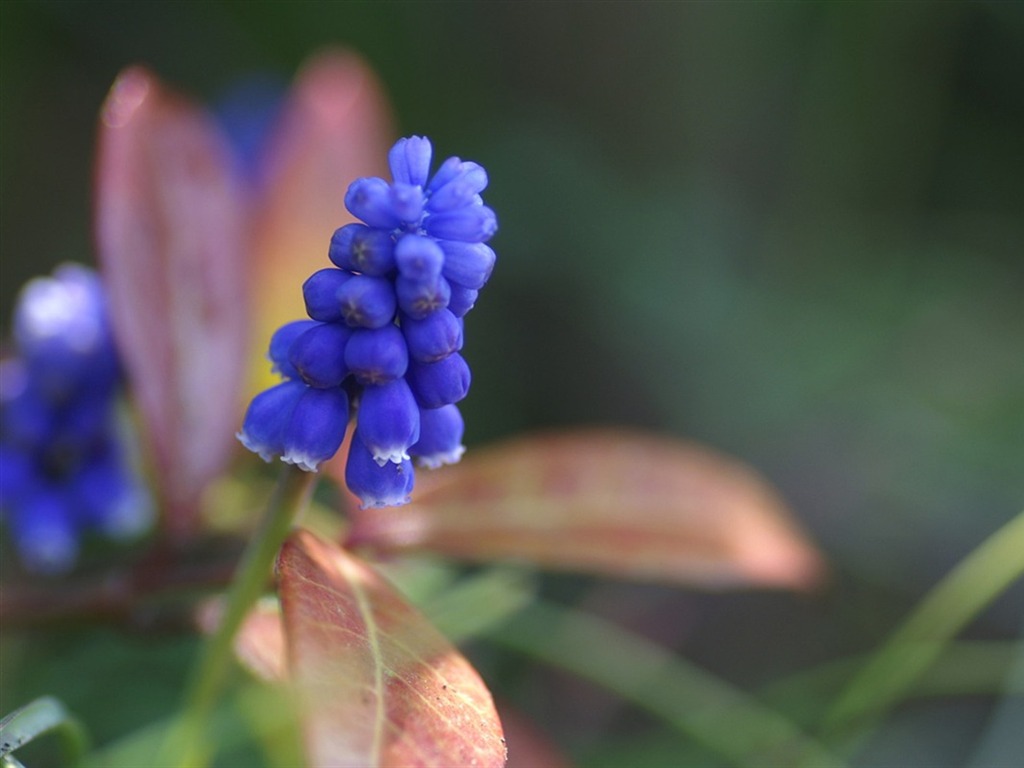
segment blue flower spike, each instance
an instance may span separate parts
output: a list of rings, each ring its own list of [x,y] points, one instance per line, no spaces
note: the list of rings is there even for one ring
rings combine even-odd
[[[497,231],[497,218],[481,197],[490,180],[481,165],[451,156],[431,175],[433,148],[428,138],[413,136],[398,140],[387,155],[393,181],[374,177],[358,179],[349,186],[343,204],[360,221],[337,228],[329,242],[328,257],[333,266],[316,271],[302,286],[309,321],[297,321],[280,329],[271,340],[270,360],[286,382],[255,396],[238,439],[266,460],[277,458],[311,472],[338,450],[351,416],[356,424],[345,469],[345,482],[366,507],[395,506],[408,502],[414,483],[413,457],[419,466],[430,469],[457,462],[463,453],[464,420],[455,404],[467,395],[472,374],[462,355],[465,314],[472,308],[495,267],[495,252],[486,244]]]
[[[148,528],[154,517],[153,502],[131,463],[117,412],[121,373],[101,282],[95,272],[81,265],[67,264],[58,267],[50,277],[31,280],[18,296],[14,314],[14,342],[11,356],[0,361],[0,516],[6,523],[23,566],[32,572],[55,575],[71,570],[77,559],[83,534],[90,531],[115,539],[134,538]]]

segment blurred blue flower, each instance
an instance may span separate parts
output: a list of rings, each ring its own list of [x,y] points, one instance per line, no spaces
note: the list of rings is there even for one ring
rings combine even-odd
[[[309,321],[290,322],[273,334],[269,355],[275,371],[290,380],[254,397],[238,438],[267,461],[276,457],[313,472],[340,447],[351,410],[358,420],[345,471],[346,483],[366,507],[399,505],[408,501],[414,480],[411,458],[429,469],[458,461],[462,454],[463,420],[455,404],[468,394],[470,370],[462,356],[464,318],[493,271],[495,253],[486,243],[497,231],[497,218],[480,196],[488,182],[486,171],[476,163],[449,157],[431,177],[432,148],[428,139],[414,136],[397,141],[388,156],[393,182],[374,177],[357,179],[348,189],[344,204],[361,222],[340,227],[331,238],[328,255],[334,266],[316,271],[302,286]],[[304,409],[307,390],[322,393]]]
[[[61,573],[75,565],[82,533],[92,530],[113,538],[134,537],[147,528],[153,519],[153,504],[127,458],[123,431],[115,413],[120,371],[100,281],[94,272],[80,265],[66,264],[57,268],[52,277],[32,279],[22,290],[13,315],[14,354],[0,362],[0,511],[26,569],[44,573]]]

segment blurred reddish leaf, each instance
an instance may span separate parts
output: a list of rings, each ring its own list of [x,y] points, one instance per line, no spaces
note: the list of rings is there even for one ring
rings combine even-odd
[[[236,659],[256,677],[268,683],[286,682],[288,673],[286,663],[284,630],[279,607],[276,601],[261,600],[250,610],[236,634],[233,644]],[[204,601],[197,606],[194,616],[198,629],[206,635],[213,635],[217,630],[223,616],[225,597],[221,595]]]
[[[196,531],[199,497],[207,483],[222,471],[232,450],[240,416],[238,395],[248,347],[245,221],[241,200],[218,129],[206,114],[163,88],[154,76],[139,67],[123,71],[113,86],[101,113],[96,184],[96,237],[116,335],[155,462],[168,534],[181,541]]]
[[[431,473],[419,472],[412,504],[400,508],[355,510],[347,544],[381,550],[430,550],[478,561],[520,559],[545,567],[586,571],[611,576],[717,588],[745,585],[809,588],[819,581],[824,569],[819,555],[793,522],[785,505],[765,481],[744,465],[699,446],[635,432],[597,429],[524,437],[470,453],[461,464]]]
[[[268,177],[265,200],[259,201],[253,223],[256,233],[253,265],[256,272],[254,305],[260,308],[254,326],[252,361],[259,366],[253,371],[250,395],[277,382],[264,358],[271,335],[282,324],[305,316],[301,285],[315,270],[331,266],[327,256],[331,236],[337,228],[354,220],[343,204],[348,185],[358,177],[385,173],[385,159],[394,134],[389,108],[382,89],[370,68],[356,55],[340,51],[327,51],[312,58],[296,76],[268,152]]]
[[[501,726],[489,692],[473,668],[398,592],[366,565],[334,545],[300,529],[287,540],[278,559],[278,576],[290,671],[304,706],[303,724],[310,765],[397,766],[504,766],[506,753]]]
[[[285,639],[280,610],[276,604],[260,603],[247,615],[236,636],[234,646],[237,658],[256,676],[268,682],[281,682],[287,679],[287,667],[285,659]]]

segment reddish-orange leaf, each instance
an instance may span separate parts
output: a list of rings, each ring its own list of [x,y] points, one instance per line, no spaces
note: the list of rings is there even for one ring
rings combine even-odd
[[[191,535],[196,527],[198,498],[209,480],[221,473],[234,447],[239,420],[239,393],[248,341],[244,213],[222,140],[210,117],[162,87],[155,77],[139,67],[124,71],[113,86],[101,113],[96,184],[96,236],[116,334],[156,467],[168,533],[181,540]]]
[[[390,112],[383,91],[369,67],[357,55],[333,50],[314,57],[298,74],[289,94],[268,152],[270,163],[265,199],[261,201],[253,223],[257,231],[252,266],[256,273],[254,304],[260,311],[255,319],[253,362],[258,364],[252,376],[252,394],[277,382],[264,358],[271,335],[280,325],[305,316],[301,285],[314,271],[331,266],[326,253],[335,229],[354,220],[343,204],[348,185],[360,176],[380,175],[386,171],[386,157],[393,135]]]
[[[419,471],[412,504],[400,508],[355,510],[347,543],[382,550],[426,549],[480,561],[518,559],[549,568],[577,570],[612,576],[716,588],[750,585],[807,588],[819,581],[824,567],[817,552],[798,529],[774,490],[747,466],[702,447],[637,432],[596,429],[525,437],[469,453],[461,464],[431,473]]]
[[[501,726],[489,692],[473,668],[398,592],[364,563],[307,531],[296,531],[285,544],[278,559],[278,576],[290,672],[304,706],[302,718],[308,758],[312,766],[406,767],[504,766],[506,753]]]

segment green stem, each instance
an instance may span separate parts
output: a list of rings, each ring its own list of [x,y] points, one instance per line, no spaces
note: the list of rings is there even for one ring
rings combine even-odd
[[[205,645],[189,683],[179,727],[173,731],[172,739],[181,745],[168,744],[169,753],[177,758],[166,762],[186,768],[203,768],[211,758],[205,730],[232,665],[234,638],[246,615],[264,591],[278,552],[299,513],[308,503],[315,476],[289,465],[284,468],[260,524],[242,558],[227,596],[218,628]]]
[[[942,653],[947,643],[989,604],[1024,573],[1024,511],[997,531],[959,563],[921,602],[909,617],[852,680],[824,718],[823,731],[827,738],[833,737],[852,720],[859,719],[862,730],[866,729],[903,695]]]

